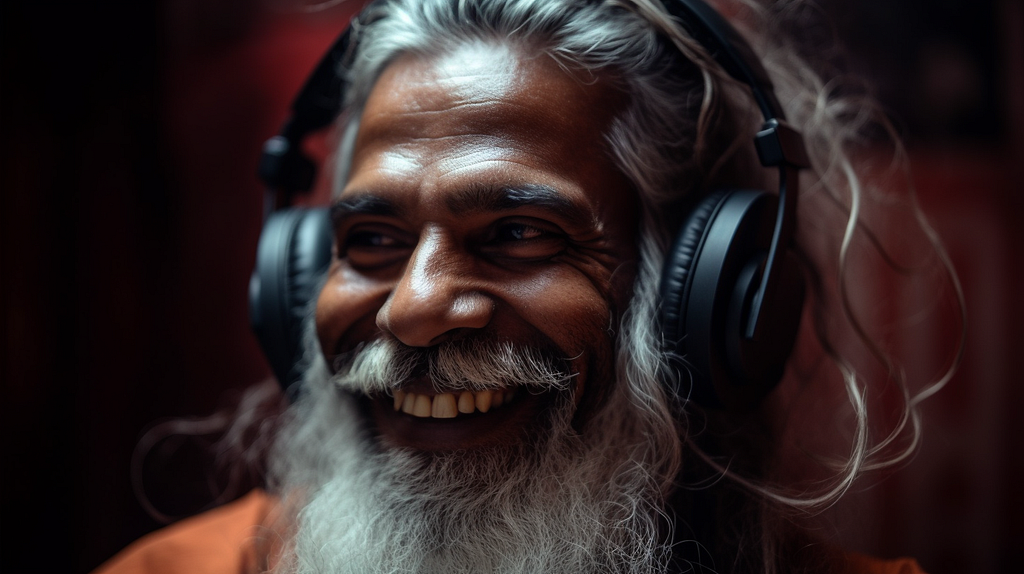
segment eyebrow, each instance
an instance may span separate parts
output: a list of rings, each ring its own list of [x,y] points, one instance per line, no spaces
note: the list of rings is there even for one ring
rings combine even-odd
[[[483,184],[472,186],[458,191],[444,200],[448,210],[457,215],[475,212],[492,212],[509,211],[525,207],[536,207],[547,210],[574,226],[582,226],[593,220],[589,212],[560,193],[555,188],[541,184],[523,184],[511,186],[493,186]],[[399,206],[389,199],[370,193],[361,193],[334,202],[330,207],[330,214],[333,225],[338,226],[350,217],[357,215],[372,215],[399,217],[403,214]]]
[[[400,209],[392,202],[379,196],[371,194],[361,194],[338,200],[330,205],[330,215],[333,223],[336,227],[346,219],[355,215],[373,215],[396,216],[400,215]]]
[[[590,218],[585,210],[552,187],[541,184],[521,184],[512,186],[494,186],[482,185],[470,187],[456,193],[446,199],[446,207],[456,215],[477,211],[507,211],[525,207],[538,207],[552,212],[575,226],[585,224]]]

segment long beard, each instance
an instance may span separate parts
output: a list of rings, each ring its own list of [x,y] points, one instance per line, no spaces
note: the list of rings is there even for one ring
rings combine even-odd
[[[574,408],[567,394],[549,411],[543,432],[533,433],[534,438],[519,445],[437,453],[379,446],[367,430],[350,390],[358,386],[355,368],[342,369],[342,376],[329,377],[323,364],[311,368],[303,395],[297,403],[276,448],[271,467],[287,502],[293,505],[294,534],[279,561],[280,571],[302,573],[459,572],[661,572],[670,554],[659,509],[662,505],[659,483],[640,461],[652,459],[648,450],[656,448],[630,401],[616,391],[579,431],[573,426]],[[388,362],[379,356],[365,363],[386,371]],[[380,379],[367,384],[367,389],[379,390]],[[550,382],[566,380],[548,372]]]

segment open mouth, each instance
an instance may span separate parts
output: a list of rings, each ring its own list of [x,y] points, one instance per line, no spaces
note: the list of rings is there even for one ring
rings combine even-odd
[[[400,390],[395,390],[392,395],[394,411],[411,415],[420,418],[450,419],[474,413],[486,413],[513,401],[517,394],[516,386],[503,389],[476,391],[463,390],[456,393],[444,393],[433,395]]]
[[[392,445],[431,451],[468,449],[522,441],[530,428],[536,428],[538,417],[550,407],[558,396],[557,392],[533,392],[515,385],[499,389],[480,391],[463,390],[438,393],[428,384],[413,384],[392,392],[364,398],[381,439]]]

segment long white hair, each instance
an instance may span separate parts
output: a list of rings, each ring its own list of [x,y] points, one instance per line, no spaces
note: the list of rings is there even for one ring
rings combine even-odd
[[[657,290],[665,249],[682,216],[677,208],[713,185],[761,183],[766,178],[751,152],[752,131],[760,120],[747,93],[720,69],[701,46],[653,0],[557,1],[400,0],[375,4],[363,17],[358,36],[359,49],[351,68],[344,71],[352,87],[347,94],[350,125],[357,125],[359,112],[376,78],[395,57],[404,53],[437,54],[476,39],[517,42],[549,56],[585,81],[587,75],[600,75],[630,97],[607,135],[609,153],[640,195],[644,207],[639,235],[640,264],[631,304],[620,320],[618,372],[630,395],[658,425],[674,429],[672,410],[659,381],[667,374],[657,326]],[[712,2],[736,24],[760,56],[790,122],[803,132],[813,167],[804,174],[797,244],[813,276],[810,322],[818,335],[820,349],[830,356],[854,415],[849,456],[831,481],[798,496],[722,469],[724,474],[787,506],[816,509],[834,502],[863,470],[900,463],[914,451],[921,428],[916,406],[948,381],[959,359],[959,345],[943,371],[927,381],[902,381],[897,359],[886,352],[858,312],[854,293],[863,278],[854,267],[855,249],[874,250],[894,274],[914,273],[946,284],[960,314],[963,307],[956,276],[935,235],[917,207],[905,176],[901,147],[876,103],[840,79],[825,80],[804,60],[782,27],[802,16],[803,2],[777,2],[768,8],[753,0]],[[842,347],[852,339],[862,346],[903,394],[904,411],[892,431],[872,441],[865,392],[874,381],[864,379],[856,357],[844,356]],[[899,263],[878,230],[879,206],[906,219],[900,234],[918,243],[909,255],[925,262]],[[857,155],[869,139],[891,145],[890,165],[872,166]],[[666,480],[672,482],[681,455],[667,452],[657,466],[667,470]],[[344,184],[347,149],[343,140],[339,155],[337,185]],[[666,38],[676,49],[666,49]]]
[[[626,108],[615,118],[606,138],[610,156],[641,197],[638,271],[632,299],[616,325],[616,398],[624,407],[601,412],[603,426],[621,434],[574,438],[589,453],[598,445],[622,456],[616,464],[633,468],[636,483],[613,493],[583,485],[574,504],[629,492],[636,505],[620,519],[643,517],[629,524],[652,544],[625,543],[653,569],[667,562],[674,527],[688,517],[661,517],[658,507],[681,492],[713,486],[748,501],[744,525],[757,531],[732,542],[732,550],[754,554],[758,570],[772,572],[783,567],[786,531],[774,529],[785,512],[816,512],[836,502],[863,472],[900,464],[914,452],[920,436],[919,403],[948,382],[963,346],[956,342],[942,370],[914,381],[871,323],[870,306],[860,288],[866,273],[885,272],[943,282],[958,318],[962,319],[963,299],[948,258],[915,204],[905,176],[901,148],[875,104],[838,81],[825,81],[786,39],[781,24],[799,11],[797,2],[781,2],[771,8],[739,0],[723,7],[759,53],[791,123],[803,132],[814,168],[804,173],[796,245],[808,269],[811,296],[801,339],[788,378],[760,412],[744,419],[675,403],[665,392],[664,379],[671,376],[657,328],[658,286],[666,246],[683,217],[679,208],[716,184],[762,185],[767,178],[754,161],[750,140],[758,119],[745,92],[716,65],[706,52],[653,0],[505,0],[398,0],[374,3],[356,23],[358,52],[345,74],[350,86],[337,163],[337,185],[343,185],[359,114],[377,77],[392,60],[405,53],[436,55],[473,40],[515,42],[550,57],[583,82],[598,75],[629,96]],[[378,453],[352,438],[363,432],[334,389],[313,346],[306,392],[291,410],[276,452],[272,480],[283,491],[301,484],[317,485],[313,491],[298,489],[298,523],[321,513],[321,533],[295,543],[323,558],[325,545],[366,544],[367,539],[329,538],[338,525],[327,509],[347,508],[345,516],[372,516],[376,497],[359,497],[360,488],[397,481],[397,473],[427,472],[439,483],[454,459],[434,458],[428,463],[402,453]],[[794,483],[781,467],[791,456],[779,442],[806,428],[797,422],[808,414],[794,407],[823,396],[842,396],[842,404],[829,403],[821,412],[847,414],[839,427],[815,433],[842,438],[839,448],[807,457],[818,467],[811,480]],[[900,259],[873,218],[888,213],[903,217],[906,259]],[[870,392],[897,396],[898,413],[887,425],[873,419]],[[889,165],[870,166],[858,155],[868,137],[889,143]],[[567,468],[566,443],[557,443],[542,451],[554,467]],[[419,504],[419,517],[429,514],[431,500],[417,499],[414,491],[399,493],[407,510]],[[586,551],[544,568],[596,567],[582,558]],[[512,475],[509,484],[543,491],[535,477]],[[406,556],[394,568],[428,568],[423,556]],[[558,501],[539,496],[531,502],[556,512]],[[483,552],[475,545],[440,553],[451,558],[460,552]],[[547,548],[539,539],[527,537],[539,553]],[[520,571],[537,571],[539,563],[521,564]],[[340,471],[350,478],[346,483],[332,480]],[[750,568],[751,561],[736,561],[734,568]],[[380,464],[354,466],[371,459]],[[682,471],[689,464],[701,471]]]

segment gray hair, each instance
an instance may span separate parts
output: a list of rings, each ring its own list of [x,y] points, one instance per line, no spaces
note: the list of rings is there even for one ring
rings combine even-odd
[[[666,491],[675,477],[681,450],[668,399],[658,381],[667,373],[656,324],[657,292],[664,251],[679,218],[678,204],[696,190],[708,187],[708,182],[727,162],[706,159],[727,157],[734,141],[715,141],[717,134],[735,132],[720,127],[736,115],[725,112],[726,100],[715,95],[722,80],[701,47],[681,32],[671,36],[678,49],[669,47],[659,27],[669,30],[675,26],[651,3],[520,0],[501,2],[465,0],[433,2],[398,0],[373,4],[355,24],[359,48],[345,73],[350,86],[345,103],[351,118],[339,151],[336,190],[344,184],[360,112],[377,78],[390,63],[403,54],[438,55],[475,41],[499,41],[515,43],[547,56],[585,83],[598,75],[629,96],[624,110],[613,119],[606,141],[609,156],[630,181],[641,198],[640,264],[632,302],[620,322],[619,379],[632,387],[629,396],[666,430],[664,460],[650,461],[661,470]],[[652,27],[652,17],[660,20]]]
[[[638,245],[640,260],[633,297],[619,324],[618,379],[628,396],[662,432],[659,458],[647,462],[667,493],[676,479],[685,443],[674,419],[673,406],[659,381],[669,375],[657,328],[658,287],[665,248],[680,219],[680,207],[716,183],[752,183],[766,177],[752,160],[751,135],[759,118],[742,86],[727,77],[702,48],[654,0],[436,0],[393,0],[373,4],[356,24],[358,49],[346,74],[351,88],[347,94],[348,123],[339,153],[336,185],[343,185],[360,113],[378,76],[401,54],[438,55],[472,41],[513,42],[550,57],[582,81],[599,75],[628,96],[628,103],[615,119],[606,137],[609,156],[633,185],[643,204]],[[863,470],[896,464],[912,454],[920,433],[917,403],[947,382],[958,359],[952,359],[949,369],[913,395],[890,357],[873,342],[850,303],[848,255],[852,242],[864,240],[886,254],[860,216],[862,202],[872,191],[854,168],[853,151],[868,130],[889,125],[871,101],[843,94],[838,85],[824,82],[784,39],[777,22],[778,11],[792,8],[788,1],[772,14],[752,0],[742,0],[747,27],[741,27],[761,56],[791,123],[804,133],[814,169],[804,176],[814,184],[803,188],[802,196],[817,194],[832,204],[831,224],[797,231],[798,246],[818,280],[813,312],[821,349],[832,358],[853,415],[850,449],[826,482],[795,492],[729,469],[692,447],[711,466],[764,499],[794,509],[817,510],[836,502]],[[854,365],[831,340],[827,316],[842,315],[844,324],[888,371],[903,392],[903,416],[883,439],[870,442],[865,382]],[[937,266],[963,303],[955,275],[933,233],[922,218],[915,219],[939,262]],[[815,234],[837,233],[823,242]]]

